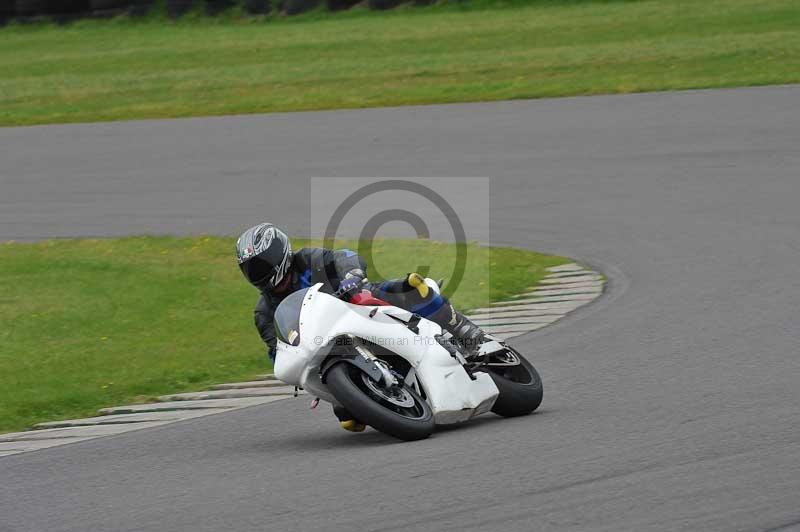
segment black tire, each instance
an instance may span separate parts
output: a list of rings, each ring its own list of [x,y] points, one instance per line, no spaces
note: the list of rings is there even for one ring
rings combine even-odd
[[[540,375],[530,362],[529,362],[513,348],[507,347],[509,353],[519,360],[519,364],[515,366],[502,367],[494,366],[488,366],[484,369],[492,378],[500,393],[492,409],[494,413],[504,417],[513,417],[530,414],[540,406],[543,396],[543,387]]]
[[[326,381],[329,389],[334,396],[357,420],[386,434],[405,441],[411,441],[425,439],[431,435],[435,427],[432,409],[413,389],[404,386],[404,391],[412,397],[415,403],[406,416],[389,407],[389,403],[370,390],[363,381],[365,375],[361,370],[349,363],[343,362],[335,365],[328,371]]]

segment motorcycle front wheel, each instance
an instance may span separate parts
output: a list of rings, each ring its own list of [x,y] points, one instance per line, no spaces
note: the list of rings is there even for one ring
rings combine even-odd
[[[513,348],[507,346],[504,352],[492,355],[486,366],[481,368],[491,376],[500,393],[492,409],[494,413],[504,417],[513,417],[529,414],[538,408],[543,398],[543,385],[539,374],[532,364]]]
[[[349,363],[343,362],[335,365],[328,371],[326,379],[327,386],[336,399],[359,421],[370,426],[383,433],[405,441],[425,439],[431,435],[435,427],[432,410],[426,401],[412,388],[405,386],[386,387],[372,380],[368,375]]]

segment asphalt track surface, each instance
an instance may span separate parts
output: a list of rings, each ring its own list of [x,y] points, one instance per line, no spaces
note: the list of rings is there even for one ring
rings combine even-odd
[[[800,136],[800,87],[766,88],[155,122],[0,129],[0,239],[33,239],[56,235],[209,232],[234,233],[258,217],[303,226],[308,176],[492,176],[491,242],[556,252],[586,260],[610,277],[610,293],[571,318],[515,341],[541,369],[546,387],[543,406],[536,415],[509,420],[489,416],[418,443],[398,443],[373,431],[354,436],[339,429],[327,409],[309,411],[306,398],[0,459],[0,531],[167,531],[274,530],[320,531],[421,530],[431,531],[636,530],[770,531],[800,529]]]

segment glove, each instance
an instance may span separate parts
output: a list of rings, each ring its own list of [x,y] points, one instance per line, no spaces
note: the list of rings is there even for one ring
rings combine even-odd
[[[344,297],[357,291],[360,287],[364,279],[362,270],[352,270],[346,274],[345,278],[340,281],[337,293]]]
[[[361,283],[361,279],[353,277],[344,279],[340,283],[337,292],[343,295],[348,294],[355,292],[359,288]]]
[[[271,362],[274,364],[276,359],[276,347],[268,347],[268,356]]]

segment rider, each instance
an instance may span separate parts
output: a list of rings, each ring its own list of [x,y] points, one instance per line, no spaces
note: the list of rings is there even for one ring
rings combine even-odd
[[[321,248],[303,248],[293,253],[288,235],[270,223],[261,223],[246,230],[237,241],[237,259],[241,270],[247,280],[262,293],[255,308],[255,323],[261,337],[267,346],[269,358],[274,362],[276,345],[273,319],[275,310],[282,299],[294,291],[323,282],[323,292],[355,293],[366,279],[367,265],[361,257],[349,249],[330,250]],[[420,274],[410,273],[405,278],[385,281],[379,284],[367,283],[364,287],[370,290],[375,297],[382,299],[393,305],[415,313],[436,323],[451,333],[456,341],[469,352],[476,352],[485,337],[483,331],[462,314],[455,310],[446,298],[429,289]],[[363,425],[357,422],[342,408],[334,409],[343,427],[349,430],[363,430]]]

